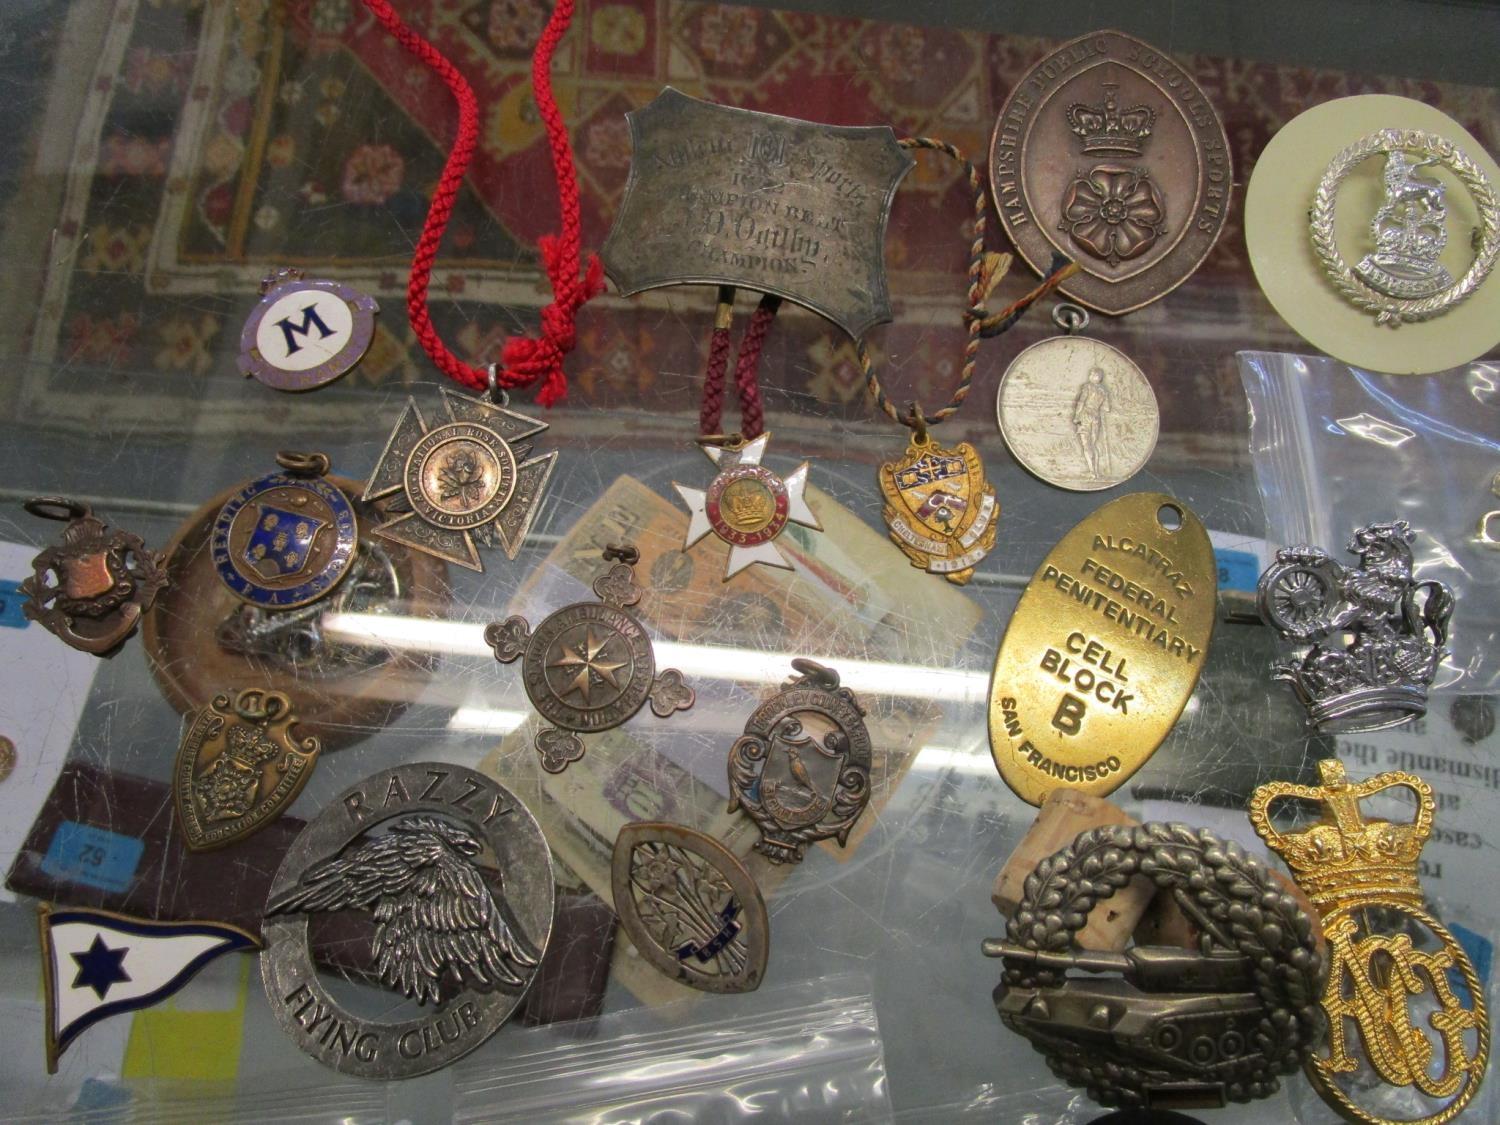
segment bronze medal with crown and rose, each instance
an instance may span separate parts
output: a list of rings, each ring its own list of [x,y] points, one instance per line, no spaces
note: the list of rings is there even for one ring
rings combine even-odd
[[[997,209],[1016,250],[1038,271],[1045,273],[1057,253],[1079,263],[1082,271],[1059,286],[1060,292],[1102,313],[1129,312],[1164,296],[1194,273],[1220,236],[1227,216],[1232,180],[1228,142],[1223,125],[1204,92],[1182,66],[1151,45],[1115,31],[1098,31],[1060,45],[1018,80],[998,116],[990,153],[991,183]]]

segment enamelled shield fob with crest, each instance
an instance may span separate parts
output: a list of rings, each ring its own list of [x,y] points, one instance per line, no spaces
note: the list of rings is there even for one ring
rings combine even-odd
[[[642,822],[625,825],[617,835],[612,858],[612,897],[621,925],[640,955],[663,974],[693,988],[713,992],[741,992],[756,989],[764,977],[769,949],[769,917],[757,884],[739,860],[717,840],[685,826],[671,823]]]
[[[510,560],[517,557],[558,457],[556,450],[531,457],[530,440],[548,428],[545,423],[498,405],[443,389],[440,420],[429,426],[413,398],[409,399],[390,436],[361,499],[368,501],[391,497],[403,511],[374,529],[376,534],[475,571],[484,570],[475,545],[500,546]]]
[[[265,279],[260,286],[262,297],[242,328],[238,370],[277,390],[293,392],[316,389],[341,377],[357,364],[373,342],[377,301],[341,283],[327,280],[304,280],[300,269],[280,269]]]
[[[1117,31],[1096,31],[1059,46],[1015,82],[997,120],[990,153],[990,177],[997,210],[1016,249],[1034,269],[1046,274],[1056,253],[1080,264],[1082,271],[1061,285],[1059,290],[1080,303],[1110,315],[1130,312],[1162,297],[1191,276],[1218,240],[1228,213],[1232,182],[1228,141],[1220,119],[1202,89],[1182,66],[1153,46]]]
[[[904,457],[881,465],[877,478],[885,502],[883,514],[891,539],[914,565],[958,585],[968,583],[976,566],[995,545],[1000,507],[976,449],[966,441],[951,450],[940,445],[930,436],[918,410],[913,413],[919,424],[913,428]]]
[[[274,880],[265,910],[262,978],[275,1018],[302,1050],[337,1071],[373,1079],[408,1078],[441,1069],[483,1044],[516,1010],[537,972],[552,933],[555,895],[551,854],[535,818],[513,794],[481,773],[448,763],[407,764],[372,775],[335,798],[297,835]],[[368,976],[417,1005],[417,1010],[379,1019],[362,1016],[331,995],[314,968],[308,934],[311,916],[335,912],[360,915],[369,933]]]
[[[227,846],[257,832],[284,811],[301,792],[315,767],[322,743],[314,736],[294,737],[292,731],[299,721],[287,694],[271,690],[251,689],[219,695],[194,715],[181,744],[173,774],[173,789],[180,829],[190,850],[205,851]]]
[[[742,807],[758,826],[762,837],[755,849],[776,863],[801,862],[808,844],[834,837],[843,846],[871,795],[872,745],[863,718],[865,712],[850,689],[840,686],[838,672],[801,657],[791,662],[797,674],[780,692],[756,709],[728,755],[728,776],[731,793],[730,812]]]
[[[761,464],[771,433],[765,433],[746,443],[738,434],[721,440],[702,438],[698,443],[719,471],[706,491],[673,484],[692,515],[683,549],[690,548],[711,532],[729,547],[724,580],[757,563],[787,569],[791,567],[774,542],[790,522],[821,531],[821,525],[803,498],[810,466],[806,461],[784,479]]]
[[[649,700],[652,711],[661,719],[692,706],[696,695],[678,670],[668,668],[657,674],[651,640],[642,623],[628,609],[639,602],[644,591],[634,580],[633,566],[640,560],[635,547],[611,545],[603,551],[603,561],[614,564],[592,584],[600,602],[575,603],[552,613],[533,630],[524,618],[517,616],[487,625],[484,638],[502,664],[522,660],[522,682],[529,698],[541,716],[553,725],[539,728],[533,740],[544,769],[557,774],[582,756],[585,748],[580,734],[609,730],[626,722]]]
[[[25,617],[38,623],[75,649],[98,656],[112,656],[136,630],[142,617],[168,582],[163,556],[149,551],[140,537],[119,529],[112,531],[83,503],[54,496],[29,499],[23,506],[32,516],[67,522],[59,543],[42,550],[33,560],[33,573],[20,583]]]
[[[210,543],[211,558],[221,581],[238,599],[264,609],[287,609],[309,604],[325,596],[341,582],[354,562],[358,539],[358,521],[352,504],[342,490],[326,478],[330,468],[329,458],[321,453],[280,452],[275,457],[282,470],[246,483],[225,502],[213,524]]]

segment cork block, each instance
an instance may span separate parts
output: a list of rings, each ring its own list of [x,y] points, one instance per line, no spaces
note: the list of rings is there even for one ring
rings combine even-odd
[[[1025,881],[1037,863],[1067,846],[1084,830],[1107,825],[1135,825],[1139,823],[1107,800],[1065,788],[1051,792],[1041,806],[1033,824],[998,874],[991,900],[1007,920],[1013,914],[1023,895]],[[1126,886],[1098,904],[1075,938],[1079,948],[1117,952],[1127,947],[1156,890],[1148,879],[1137,876]]]

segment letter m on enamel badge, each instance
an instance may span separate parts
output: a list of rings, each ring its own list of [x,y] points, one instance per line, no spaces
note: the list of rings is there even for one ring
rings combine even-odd
[[[109,1016],[146,1008],[178,991],[209,962],[225,952],[259,947],[258,939],[238,927],[212,922],[158,922],[92,909],[55,909],[43,904],[39,909],[43,969],[47,996],[46,1040],[48,1073],[56,1073],[58,1057],[88,1027]]]

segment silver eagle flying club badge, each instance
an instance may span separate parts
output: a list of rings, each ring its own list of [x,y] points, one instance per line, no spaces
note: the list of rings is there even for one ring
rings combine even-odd
[[[722,444],[700,438],[701,449],[720,470],[706,491],[672,483],[692,514],[683,549],[690,548],[711,532],[730,547],[724,577],[725,581],[756,562],[791,570],[791,565],[773,542],[792,523],[821,531],[821,525],[803,497],[810,466],[806,461],[784,479],[761,464],[771,433],[764,433],[749,442],[731,439]]]
[[[472,570],[484,571],[475,545],[499,546],[514,560],[535,517],[543,493],[558,456],[556,450],[531,457],[530,439],[549,428],[544,422],[501,406],[443,389],[440,417],[430,426],[413,399],[409,399],[366,486],[362,500],[371,501],[389,497],[401,511],[374,529],[376,534]]]
[[[301,270],[288,268],[276,270],[261,283],[262,298],[243,325],[237,364],[241,373],[279,391],[296,392],[312,390],[335,381],[354,367],[368,350],[374,337],[377,301],[346,285],[331,280],[304,280]]]
[[[800,862],[808,844],[834,837],[844,846],[855,823],[864,810],[871,794],[872,743],[863,720],[865,712],[851,690],[841,686],[838,672],[800,657],[791,663],[797,673],[779,693],[755,710],[729,754],[730,812],[743,808],[760,829],[762,838],[754,848],[775,863]]]
[[[379,1079],[415,1077],[444,1067],[479,1047],[515,1012],[537,972],[552,934],[555,894],[550,852],[536,820],[514,794],[477,771],[450,764],[422,763],[401,766],[372,775],[333,799],[297,836],[278,871],[265,909],[262,975],[269,1002],[280,1025],[305,1052],[339,1072]],[[412,1002],[388,1018],[368,1019],[333,997],[315,971],[308,936],[312,916],[351,911],[364,917],[369,939],[367,977]]]
[[[592,589],[601,601],[575,603],[550,614],[533,631],[526,619],[516,616],[486,626],[484,637],[499,663],[522,661],[522,683],[535,709],[552,725],[539,727],[533,740],[544,770],[558,774],[585,752],[580,734],[613,729],[633,717],[649,700],[653,713],[662,719],[692,706],[696,697],[680,671],[670,668],[657,672],[651,640],[640,620],[628,610],[644,596],[632,569],[640,557],[635,547],[611,545],[601,553],[611,569],[594,580]]]

